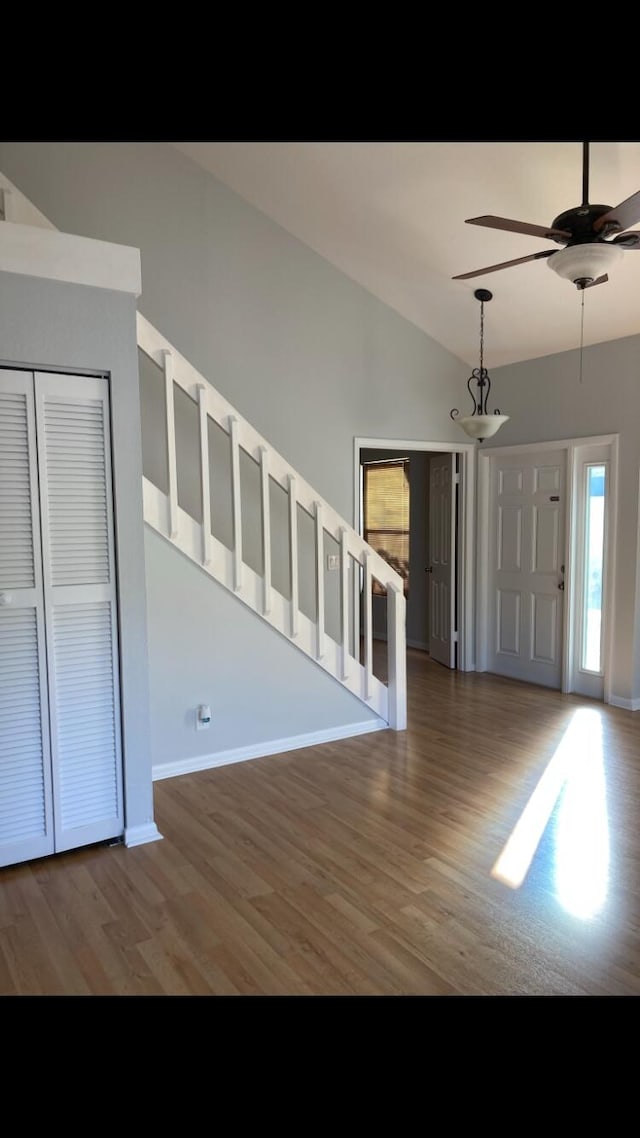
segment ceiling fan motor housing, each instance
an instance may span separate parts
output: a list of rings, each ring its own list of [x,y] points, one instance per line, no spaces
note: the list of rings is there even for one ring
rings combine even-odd
[[[613,220],[606,223],[599,232],[595,232],[593,227],[598,218],[610,212],[612,207],[605,205],[582,205],[563,212],[554,219],[551,227],[555,230],[564,230],[571,234],[571,238],[550,235],[551,239],[562,245],[570,246],[576,244],[601,241],[606,235],[621,228],[620,224]]]

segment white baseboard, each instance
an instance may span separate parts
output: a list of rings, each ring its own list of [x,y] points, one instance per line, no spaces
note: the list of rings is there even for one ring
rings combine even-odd
[[[299,735],[294,737],[273,740],[268,742],[156,765],[152,769],[152,777],[154,781],[240,762],[343,739],[388,728],[388,724],[380,718]]]
[[[406,638],[406,646],[428,652],[429,652],[429,643],[417,640]],[[374,633],[373,639],[381,642],[386,643],[388,639],[386,633],[382,634]]]
[[[628,699],[621,697],[612,694],[608,701],[610,705],[632,711],[636,711],[640,710],[640,699]]]
[[[151,822],[142,825],[126,828],[124,834],[124,839],[126,847],[131,847],[159,840],[163,837],[159,832],[155,823]]]

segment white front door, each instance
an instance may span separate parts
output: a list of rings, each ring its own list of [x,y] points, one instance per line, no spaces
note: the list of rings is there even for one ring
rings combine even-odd
[[[565,506],[566,459],[564,450],[491,457],[490,510],[489,618],[490,624],[488,670],[513,678],[555,688],[561,687],[564,606]]]
[[[456,634],[455,616],[456,600],[456,541],[455,454],[447,453],[429,456],[429,565],[427,569],[429,576],[429,650],[432,658],[450,668],[456,668]]]

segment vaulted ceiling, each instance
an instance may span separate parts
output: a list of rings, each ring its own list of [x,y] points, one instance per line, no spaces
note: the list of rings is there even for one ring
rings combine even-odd
[[[283,227],[420,328],[471,367],[477,366],[479,347],[479,306],[473,295],[475,288],[489,288],[494,298],[485,309],[485,365],[490,368],[578,347],[584,299],[584,345],[640,334],[640,249],[626,251],[604,284],[582,292],[552,271],[544,258],[465,281],[451,280],[454,275],[558,246],[543,238],[465,224],[465,219],[490,214],[548,227],[558,214],[582,203],[582,141],[438,142],[230,142],[175,142],[179,149]],[[589,202],[615,206],[640,189],[640,141],[591,143]]]

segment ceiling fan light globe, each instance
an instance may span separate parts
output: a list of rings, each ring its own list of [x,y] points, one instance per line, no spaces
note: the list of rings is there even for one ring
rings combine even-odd
[[[590,282],[605,274],[609,273],[622,256],[622,249],[617,245],[609,243],[592,242],[567,247],[549,256],[546,264],[555,271],[558,275],[575,283],[586,281]]]

